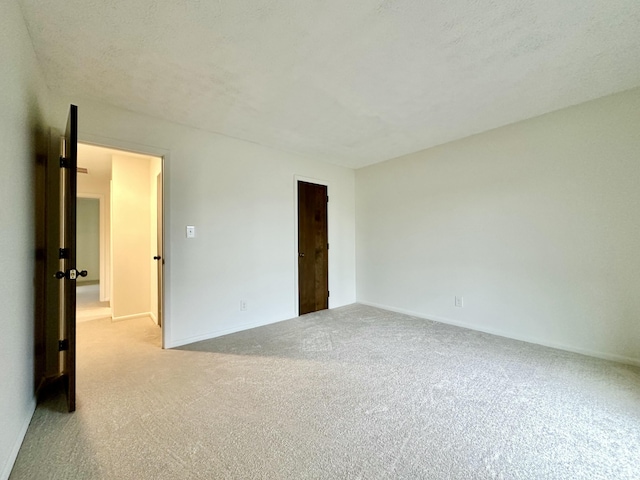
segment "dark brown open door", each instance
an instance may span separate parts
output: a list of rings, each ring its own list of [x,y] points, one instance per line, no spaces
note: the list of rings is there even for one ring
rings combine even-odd
[[[299,311],[300,315],[328,308],[328,250],[327,205],[328,199],[326,186],[306,182],[298,181],[298,264],[299,286]]]
[[[62,374],[67,395],[68,412],[75,412],[76,396],[76,278],[79,273],[76,269],[76,220],[77,198],[77,148],[78,126],[77,109],[76,105],[71,105],[65,135],[61,157],[62,197],[61,207],[62,209],[61,248],[64,253],[61,259],[63,273],[61,293],[63,334],[62,359]]]
[[[59,314],[59,339],[58,343],[59,357],[59,371],[67,396],[68,412],[75,412],[76,382],[76,280],[78,275],[86,276],[87,272],[77,272],[76,267],[76,221],[77,185],[77,107],[71,104],[65,135],[61,145],[61,150],[59,160],[59,177],[60,181],[59,196],[59,248],[58,255],[59,269],[55,275],[60,283],[58,308]]]
[[[62,382],[66,393],[69,413],[75,410],[76,363],[76,276],[87,276],[87,271],[80,272],[76,271],[76,208],[77,186],[77,136],[78,126],[77,107],[71,104],[65,136],[60,143],[59,132],[52,131],[49,140],[49,152],[46,156],[44,179],[39,183],[45,188],[43,206],[44,229],[40,256],[43,263],[44,279],[42,283],[44,290],[42,298],[44,306],[39,309],[40,313],[36,327],[36,383],[38,393],[48,386]]]

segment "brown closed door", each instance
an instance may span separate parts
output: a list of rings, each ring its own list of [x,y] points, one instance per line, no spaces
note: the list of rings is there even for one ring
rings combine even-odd
[[[299,311],[300,315],[328,308],[328,249],[327,218],[327,205],[328,199],[326,186],[306,182],[298,181],[298,261],[299,283]]]

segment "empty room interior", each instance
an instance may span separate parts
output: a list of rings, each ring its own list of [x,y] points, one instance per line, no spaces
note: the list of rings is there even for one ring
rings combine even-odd
[[[64,1],[7,0],[0,3],[0,162],[2,306],[0,417],[0,480],[33,478],[442,479],[639,479],[640,473],[640,4],[635,0],[456,2],[371,0],[351,2]],[[47,228],[37,206],[46,203],[38,170],[64,133],[71,105],[77,106],[78,180],[79,259],[91,265],[79,285],[77,326],[75,412],[69,413],[63,391],[39,387],[37,324],[50,321],[37,285],[44,281],[40,240]],[[67,358],[62,337],[56,359]]]

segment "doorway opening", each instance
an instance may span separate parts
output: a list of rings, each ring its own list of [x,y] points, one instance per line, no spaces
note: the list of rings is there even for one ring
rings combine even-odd
[[[122,321],[145,317],[162,327],[163,295],[162,275],[164,258],[162,250],[163,224],[163,184],[162,180],[163,158],[93,145],[78,143],[77,218],[77,264],[89,274],[76,284],[76,322],[99,321]]]
[[[77,207],[76,262],[88,272],[87,276],[78,278],[76,282],[76,318],[78,322],[110,317],[111,310],[105,287],[105,280],[101,278],[101,274],[105,269],[105,252],[101,250],[101,240],[100,235],[105,232],[106,224],[104,210],[104,203],[105,199],[103,194],[85,192],[77,196]]]

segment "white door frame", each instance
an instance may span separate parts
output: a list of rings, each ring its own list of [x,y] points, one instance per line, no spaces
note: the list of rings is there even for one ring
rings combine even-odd
[[[81,130],[78,134],[78,143],[119,150],[125,153],[132,153],[158,157],[161,161],[161,171],[163,175],[162,203],[163,219],[163,250],[162,255],[165,260],[163,264],[164,271],[163,276],[162,292],[163,312],[163,321],[161,326],[162,344],[162,348],[172,348],[171,336],[170,293],[171,288],[170,265],[170,259],[166,257],[170,249],[170,236],[167,235],[167,227],[170,221],[169,217],[170,213],[167,207],[169,203],[169,192],[168,185],[170,161],[169,160],[170,152],[166,149],[124,141],[98,135],[83,133]]]
[[[294,199],[293,203],[294,209],[294,231],[295,237],[293,258],[295,258],[294,265],[294,308],[293,317],[299,316],[299,289],[298,248],[298,182],[300,181],[328,187],[327,188],[327,195],[329,195],[330,187],[330,182],[326,180],[322,179],[294,174],[293,180],[293,193]],[[327,239],[331,230],[331,225],[329,222],[333,219],[334,215],[329,213],[330,204],[327,204],[327,211],[328,216],[327,225]],[[332,269],[329,267],[328,283],[330,292]],[[331,296],[328,300],[328,307],[331,308]]]

